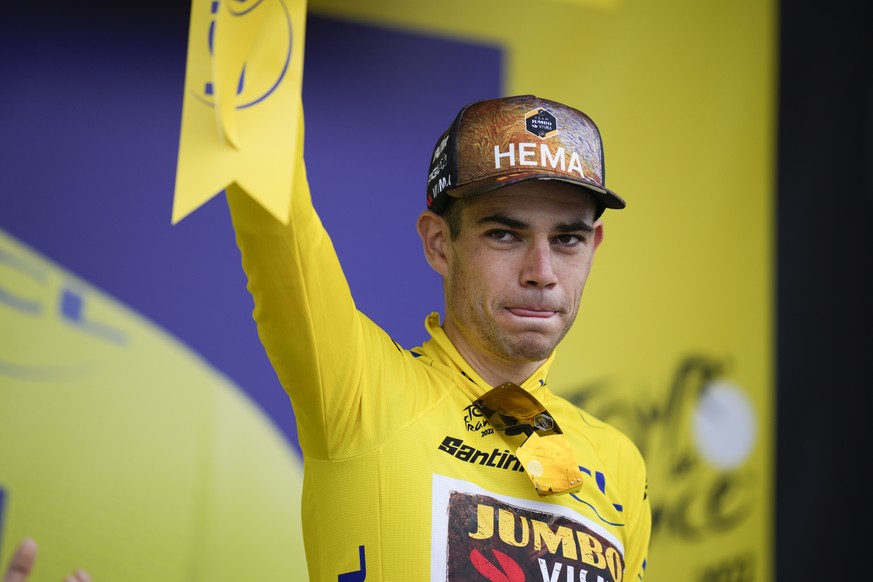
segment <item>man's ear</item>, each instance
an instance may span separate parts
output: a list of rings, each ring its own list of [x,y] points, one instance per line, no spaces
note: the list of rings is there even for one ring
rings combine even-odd
[[[596,250],[600,245],[603,241],[604,235],[604,225],[602,220],[597,220],[594,225],[594,249]]]
[[[448,269],[447,248],[450,237],[448,224],[441,216],[429,210],[425,210],[419,217],[417,223],[417,231],[422,240],[425,257],[433,269],[443,277],[447,277]]]

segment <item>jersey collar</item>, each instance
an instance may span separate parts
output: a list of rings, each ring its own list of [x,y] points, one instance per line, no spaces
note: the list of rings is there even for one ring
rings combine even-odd
[[[492,388],[463,358],[452,343],[441,326],[439,313],[433,312],[426,317],[425,326],[430,335],[430,339],[421,346],[411,351],[427,357],[462,374],[483,390],[486,391]],[[555,356],[554,351],[539,368],[521,384],[521,387],[532,393],[540,392],[546,384],[547,376]]]

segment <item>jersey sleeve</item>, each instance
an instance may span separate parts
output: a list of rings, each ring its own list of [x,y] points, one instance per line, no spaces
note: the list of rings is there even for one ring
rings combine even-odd
[[[360,414],[363,407],[380,405],[378,377],[386,360],[402,358],[401,352],[385,333],[357,310],[334,247],[313,206],[303,160],[303,123],[298,136],[298,150],[288,224],[279,221],[236,185],[229,186],[226,192],[237,243],[247,278],[247,287],[254,300],[253,314],[261,341],[282,385],[290,397],[296,418],[300,443],[305,454],[324,459],[356,453],[347,447],[368,448],[381,436],[375,423],[380,414]]]

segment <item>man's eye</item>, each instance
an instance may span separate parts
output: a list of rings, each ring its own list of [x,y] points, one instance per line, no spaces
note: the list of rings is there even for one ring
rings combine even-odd
[[[580,236],[573,234],[566,234],[555,237],[555,241],[559,244],[564,245],[571,245],[579,243],[583,240]]]
[[[489,237],[499,241],[506,241],[511,239],[512,235],[509,231],[503,230],[493,230],[488,232]]]

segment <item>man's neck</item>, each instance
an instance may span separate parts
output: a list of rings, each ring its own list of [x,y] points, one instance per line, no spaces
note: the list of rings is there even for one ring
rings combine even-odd
[[[514,361],[499,357],[492,353],[475,347],[448,319],[443,326],[446,335],[462,357],[473,369],[477,374],[493,387],[509,382],[520,385],[528,378],[542,365],[544,361],[531,362],[527,361]]]

